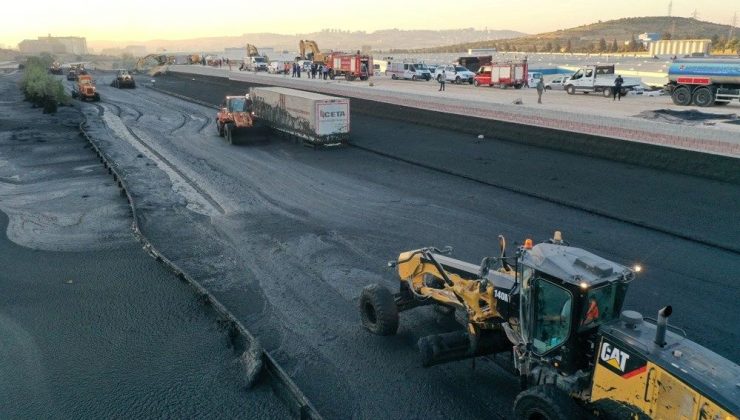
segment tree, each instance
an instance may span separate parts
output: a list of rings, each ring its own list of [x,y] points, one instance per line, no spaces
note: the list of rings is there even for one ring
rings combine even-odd
[[[740,46],[740,39],[739,39],[735,37],[727,42],[725,48],[730,50],[734,52],[738,51],[738,49]]]
[[[606,52],[607,50],[607,45],[606,40],[602,37],[599,41],[598,47],[598,51],[601,52]]]
[[[544,51],[549,52],[553,52],[553,44],[551,42],[547,42],[545,46],[545,47]]]
[[[630,39],[628,51],[632,52],[636,52],[640,50],[640,43],[632,36],[631,41]]]
[[[566,53],[571,53],[572,51],[572,44],[570,39],[568,39],[565,50]]]
[[[558,52],[558,53],[562,52],[562,48],[560,44],[558,43],[556,43],[553,49],[553,52]]]
[[[611,52],[613,52],[615,53],[619,51],[619,47],[617,42],[616,39],[613,39],[613,42],[611,46]]]

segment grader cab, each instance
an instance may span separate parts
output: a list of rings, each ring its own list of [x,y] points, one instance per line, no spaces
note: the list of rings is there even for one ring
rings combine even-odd
[[[627,289],[636,271],[565,243],[557,231],[551,240],[535,245],[528,239],[511,258],[505,255],[505,239],[499,236],[501,251],[499,257],[487,257],[478,265],[450,258],[451,249],[424,248],[403,253],[388,265],[398,268],[400,290],[395,294],[377,283],[362,290],[359,302],[362,324],[377,335],[395,335],[399,324],[399,313],[419,306],[434,305],[437,311],[461,321],[465,328],[458,331],[422,337],[418,342],[422,365],[426,367],[448,362],[500,353],[510,354],[522,391],[515,401],[514,418],[561,420],[582,418],[590,415],[635,418],[737,419],[740,389],[735,382],[740,375],[740,366],[667,329],[671,308],[662,309],[655,323],[632,311],[622,311]]]

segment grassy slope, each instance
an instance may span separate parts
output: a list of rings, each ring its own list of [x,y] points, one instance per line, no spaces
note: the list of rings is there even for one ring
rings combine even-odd
[[[414,52],[455,52],[464,51],[470,48],[497,48],[503,51],[505,43],[522,51],[532,50],[535,45],[538,51],[542,51],[549,41],[552,45],[559,44],[564,47],[570,39],[574,50],[592,45],[603,37],[610,45],[615,39],[619,45],[645,32],[672,33],[673,39],[681,39],[710,38],[714,35],[726,37],[729,31],[729,25],[722,25],[690,18],[674,17],[638,17],[599,22],[568,29],[517,38],[466,43],[420,50]],[[675,28],[675,33],[671,32]]]

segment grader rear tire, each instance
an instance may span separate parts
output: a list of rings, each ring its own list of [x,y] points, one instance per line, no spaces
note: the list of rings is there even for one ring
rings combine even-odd
[[[399,323],[399,317],[397,307],[392,293],[386,288],[378,284],[372,284],[365,287],[360,295],[359,306],[363,326],[373,333],[379,335],[395,335],[397,331]]]
[[[521,392],[517,397],[514,404],[514,420],[562,420],[581,419],[583,413],[570,396],[552,385],[540,385]]]

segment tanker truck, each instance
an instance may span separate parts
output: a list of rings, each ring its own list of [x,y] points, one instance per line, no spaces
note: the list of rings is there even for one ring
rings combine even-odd
[[[740,100],[740,59],[707,58],[687,59],[676,60],[668,69],[669,82],[665,88],[676,105],[684,106],[693,104],[702,107],[717,105],[725,105],[734,100]]]

